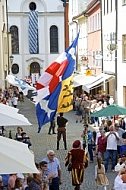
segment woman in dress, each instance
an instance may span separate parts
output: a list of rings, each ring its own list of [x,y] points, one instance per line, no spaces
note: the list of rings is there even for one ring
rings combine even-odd
[[[100,186],[104,187],[104,190],[107,190],[107,186],[109,185],[109,182],[105,174],[105,168],[103,164],[102,163],[102,159],[103,158],[99,157],[97,159],[97,165],[95,167],[95,174],[96,188],[98,190],[99,189],[99,185]]]
[[[72,163],[72,169],[71,173],[72,179],[72,185],[76,187],[75,188],[74,190],[80,190],[80,185],[82,184],[84,176],[84,169],[87,168],[88,164],[88,159],[87,155],[83,149],[81,149],[81,144],[80,140],[75,140],[73,144],[73,148],[69,151],[67,157],[66,156],[66,161],[65,166],[68,166],[69,163]]]

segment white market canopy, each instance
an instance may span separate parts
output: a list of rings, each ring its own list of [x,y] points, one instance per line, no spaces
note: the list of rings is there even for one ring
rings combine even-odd
[[[84,90],[89,93],[90,90],[95,86],[96,86],[101,83],[104,82],[114,76],[112,75],[110,75],[102,73],[96,76],[86,76],[82,74],[81,75],[79,74],[75,76],[74,77],[74,87],[77,87],[82,85],[83,90]]]
[[[27,144],[14,140],[4,137],[0,136],[0,174],[5,174],[22,173],[39,173],[39,172],[35,165],[34,156],[33,152],[30,151]]]
[[[28,120],[23,114],[20,114],[18,113],[19,109],[0,103],[0,126],[15,126],[22,125],[20,126],[27,125],[32,125]]]

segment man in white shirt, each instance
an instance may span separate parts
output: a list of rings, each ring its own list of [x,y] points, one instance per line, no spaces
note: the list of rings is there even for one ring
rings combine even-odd
[[[110,126],[109,129],[111,131],[107,132],[106,131],[105,138],[107,138],[107,145],[106,149],[105,164],[105,170],[107,173],[108,167],[108,166],[110,155],[112,159],[112,161],[111,170],[114,171],[115,171],[114,169],[116,164],[117,150],[117,143],[119,139],[119,137],[118,133],[114,131],[114,127],[112,126]]]
[[[114,190],[126,190],[126,185],[125,181],[123,177],[123,174],[124,176],[126,172],[126,168],[124,168],[120,169],[120,170],[116,178],[115,177],[114,186]]]
[[[126,183],[123,183],[123,180],[121,179],[121,175],[119,175],[115,178],[114,185],[114,190],[126,190]]]

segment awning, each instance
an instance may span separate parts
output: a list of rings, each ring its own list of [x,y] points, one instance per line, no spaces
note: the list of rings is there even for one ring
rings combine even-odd
[[[82,89],[87,92],[89,93],[89,92],[92,88],[105,81],[112,77],[115,77],[112,75],[110,75],[102,73],[96,76],[89,76],[81,75],[79,74],[74,77],[74,87],[81,86],[82,84]]]
[[[94,78],[96,77],[92,76],[86,76],[83,74],[79,74],[75,76],[74,77],[74,87],[77,87],[83,85],[81,86],[88,84],[89,84],[94,81]]]
[[[113,75],[110,75],[102,73],[103,74],[98,75],[96,78],[96,80],[95,80],[89,84],[87,84],[83,87],[83,91],[84,90],[89,93],[90,90],[101,83],[105,82],[103,83],[107,82],[105,81],[111,78],[115,78],[114,77]]]
[[[103,76],[99,79],[98,80],[93,82],[94,83],[89,84],[88,87],[90,89],[95,86],[107,80],[112,77],[111,75],[103,74]]]

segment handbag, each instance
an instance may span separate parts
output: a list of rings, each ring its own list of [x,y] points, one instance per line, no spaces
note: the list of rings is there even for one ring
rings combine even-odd
[[[72,164],[71,161],[68,165],[68,168],[67,168],[69,172],[72,171]]]

